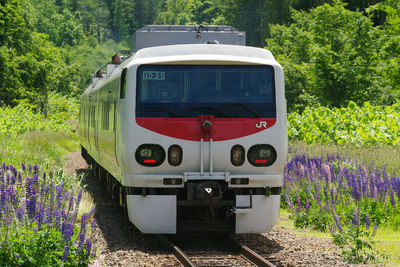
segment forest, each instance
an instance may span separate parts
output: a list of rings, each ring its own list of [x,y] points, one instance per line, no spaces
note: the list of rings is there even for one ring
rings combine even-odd
[[[33,0],[2,0],[0,7],[0,102],[0,106],[14,106],[22,102],[29,103],[43,111],[46,107],[49,93],[56,92],[66,96],[77,97],[90,81],[90,74],[103,65],[109,57],[120,48],[129,48],[131,35],[139,28],[148,24],[230,25],[247,32],[247,45],[269,48],[285,69],[286,81],[286,92],[289,110],[303,110],[306,106],[317,105],[332,107],[344,107],[351,101],[360,105],[367,101],[379,105],[388,105],[398,102],[400,89],[400,67],[398,59],[400,54],[400,21],[399,0],[366,0],[362,1],[316,0],[311,1],[295,0],[274,1],[270,0],[220,0],[216,1],[184,0],[99,0],[55,0],[51,1]]]
[[[84,181],[92,172],[68,174],[65,167],[69,156],[80,149],[77,125],[80,95],[91,82],[91,75],[105,64],[118,50],[130,48],[132,34],[141,27],[152,24],[181,25],[229,25],[246,32],[247,45],[268,49],[284,68],[287,105],[287,125],[289,144],[288,158],[283,178],[280,226],[333,240],[342,252],[343,260],[355,263],[381,263],[389,266],[400,265],[400,176],[400,0],[112,0],[0,0],[0,263],[6,262],[6,266],[85,266],[99,263],[105,256],[96,247],[93,235],[97,228],[96,220],[102,217],[95,213],[96,202],[90,195]]]

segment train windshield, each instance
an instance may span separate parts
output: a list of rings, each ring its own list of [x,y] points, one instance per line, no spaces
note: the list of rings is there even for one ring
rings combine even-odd
[[[270,66],[246,66],[188,65],[143,65],[138,69],[137,88],[137,108],[136,112],[138,117],[195,117],[199,115],[215,115],[215,117],[276,117],[274,69]]]

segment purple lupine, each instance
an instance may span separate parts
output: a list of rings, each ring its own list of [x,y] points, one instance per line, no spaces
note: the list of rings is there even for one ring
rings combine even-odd
[[[86,248],[85,246],[86,252],[87,253],[89,254],[91,251],[92,246],[92,242],[90,238],[91,237],[87,238],[86,243]]]
[[[10,170],[12,173],[13,174],[15,175],[13,176],[17,176],[17,172],[16,168],[11,165],[10,166]]]
[[[352,223],[357,226],[359,226],[360,221],[358,211],[356,208],[354,211],[354,217]]]
[[[6,198],[6,194],[5,183],[3,182],[4,183],[0,183],[0,207],[4,206],[6,202],[7,196]]]
[[[335,223],[336,225],[340,232],[341,230],[342,232],[342,225],[340,219],[336,213],[334,213],[334,217]]]
[[[301,209],[301,201],[299,197],[297,195],[297,205],[296,212],[299,213]]]
[[[13,185],[11,185],[7,188],[6,193],[6,195],[8,199],[8,201],[14,205],[18,204],[16,203],[16,199],[15,190]]]
[[[394,209],[396,209],[396,201],[395,203],[394,193],[392,189],[390,192],[390,195],[391,203]]]
[[[95,218],[93,218],[93,220],[91,222],[91,227],[92,231],[97,227],[97,223]]]
[[[54,213],[55,219],[55,227],[58,229],[60,229],[61,218],[61,214],[60,211],[56,210]]]
[[[64,185],[62,181],[59,186],[56,189],[56,191],[57,205],[56,209],[60,209],[61,207],[62,196],[63,190],[63,185]]]
[[[305,205],[306,212],[308,213],[310,208],[310,203],[307,201]]]
[[[81,232],[85,233],[86,227],[86,221],[88,217],[88,215],[89,214],[85,213],[81,216],[81,228],[80,232]]]
[[[66,232],[66,237],[67,241],[70,241],[74,233],[74,223],[72,222],[70,223],[68,223],[66,227],[67,227]]]
[[[36,163],[33,167],[34,174],[35,172],[37,174],[39,170],[38,166]]]
[[[24,212],[24,208],[21,204],[18,208],[17,213],[17,217],[22,223]]]
[[[44,216],[44,212],[45,210],[43,205],[40,205],[39,210],[36,216],[37,218],[38,231],[39,230],[43,229],[42,228],[43,220]]]
[[[30,219],[34,218],[36,206],[36,199],[34,194],[32,194],[26,201],[26,207],[27,213]]]
[[[84,244],[85,238],[85,234],[84,232],[80,232],[79,237],[78,246],[78,250],[79,250],[81,249],[83,244]]]
[[[63,262],[67,262],[69,254],[70,247],[68,245],[64,248],[63,257]]]
[[[23,161],[21,164],[21,166],[24,173],[26,171],[26,167]]]
[[[366,229],[369,230],[371,222],[370,219],[369,215],[366,215]]]
[[[95,244],[93,244],[91,255],[91,256],[95,258],[96,256],[97,258],[97,249]]]

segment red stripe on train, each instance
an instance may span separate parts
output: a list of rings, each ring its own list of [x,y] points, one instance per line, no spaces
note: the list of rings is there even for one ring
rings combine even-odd
[[[136,121],[138,125],[151,131],[167,136],[180,139],[192,141],[199,141],[201,137],[201,123],[199,118],[180,118],[138,117],[137,116]],[[273,126],[276,122],[276,118],[215,118],[211,121],[213,125],[211,133],[213,141],[221,141],[239,138],[242,137],[257,133]]]

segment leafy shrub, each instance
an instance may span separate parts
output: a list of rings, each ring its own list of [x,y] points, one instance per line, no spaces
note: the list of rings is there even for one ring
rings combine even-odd
[[[43,114],[37,111],[28,104],[22,103],[12,108],[8,107],[0,107],[0,111],[2,115],[0,118],[0,133],[5,133],[15,135],[24,133],[30,131],[39,130],[57,133],[72,134],[77,130],[71,123],[72,120],[76,120],[77,118],[79,106],[77,100],[65,97],[55,93],[50,93],[49,98],[49,108],[48,119],[45,119]]]
[[[376,260],[376,256],[372,250],[372,245],[374,244],[373,237],[375,236],[377,228],[377,224],[375,222],[372,230],[370,230],[370,223],[369,216],[366,222],[366,229],[364,230],[360,225],[360,221],[358,216],[358,212],[356,209],[354,213],[354,218],[347,229],[343,229],[339,219],[336,219],[336,223],[332,225],[331,230],[333,236],[333,240],[335,244],[339,245],[342,250],[342,254],[345,260],[352,263],[367,263]]]
[[[364,146],[370,146],[382,144],[387,145],[396,145],[400,144],[400,103],[385,107],[375,106],[365,102],[361,108],[351,101],[346,108],[310,107],[306,107],[302,113],[293,112],[288,114],[288,134],[290,139],[295,139],[304,140],[307,144],[317,143],[335,143],[345,145],[352,145],[357,147]]]
[[[44,171],[39,179],[40,172],[37,165],[25,167],[22,163],[22,171],[17,171],[15,167],[3,163],[0,167],[0,262],[5,266],[86,266],[96,255],[96,248],[92,244],[91,237],[87,231],[96,228],[96,223],[93,218],[90,228],[86,227],[94,212],[94,208],[88,213],[82,214],[80,228],[75,227],[80,201],[82,196],[82,190],[75,196],[74,191],[66,191],[63,182],[58,185],[52,182],[53,176],[51,172],[47,175]]]

